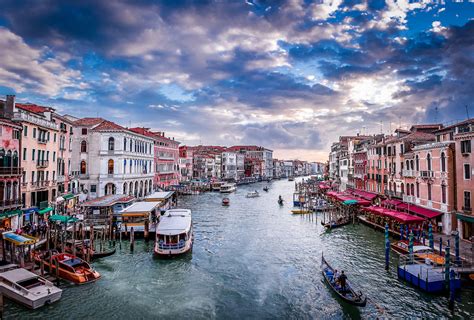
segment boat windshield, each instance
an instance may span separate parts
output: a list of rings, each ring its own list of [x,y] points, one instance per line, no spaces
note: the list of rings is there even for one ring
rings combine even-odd
[[[17,282],[18,285],[27,289],[30,289],[39,286],[44,285],[44,284],[38,277],[35,277],[28,279]]]
[[[71,258],[73,259],[68,259],[61,262],[68,266],[73,267],[83,266],[87,266],[87,262],[86,264],[83,260],[76,258]]]

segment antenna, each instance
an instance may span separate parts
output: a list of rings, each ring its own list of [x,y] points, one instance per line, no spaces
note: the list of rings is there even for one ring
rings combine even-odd
[[[465,105],[466,112],[467,118],[468,119],[470,119],[469,114],[469,112],[468,105]]]
[[[436,105],[435,108],[435,117],[434,122],[437,123],[438,119],[437,121],[438,115],[438,105]]]

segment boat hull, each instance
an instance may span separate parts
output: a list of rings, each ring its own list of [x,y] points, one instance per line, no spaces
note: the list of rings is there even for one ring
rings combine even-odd
[[[170,257],[183,255],[191,252],[192,250],[193,244],[193,240],[189,240],[183,248],[179,249],[160,249],[157,243],[155,243],[154,250],[154,252],[155,256],[160,257]]]
[[[11,291],[5,290],[1,290],[2,294],[9,299],[22,305],[30,309],[37,309],[42,307],[53,303],[61,299],[62,294],[62,290],[57,292],[52,293],[47,296],[44,296],[33,300],[26,297],[30,295],[25,296],[19,293]]]

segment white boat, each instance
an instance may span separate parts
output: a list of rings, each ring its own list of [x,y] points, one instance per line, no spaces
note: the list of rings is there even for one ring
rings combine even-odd
[[[254,198],[259,197],[259,195],[258,191],[253,191],[255,192],[251,192],[247,193],[246,197],[249,198]]]
[[[3,295],[14,301],[32,309],[36,309],[45,305],[58,301],[61,297],[62,293],[61,289],[53,285],[53,283],[25,269],[21,268],[13,264],[0,267],[0,290]]]
[[[161,218],[156,230],[156,239],[154,249],[154,254],[161,256],[169,256],[182,254],[191,250],[193,245],[193,235],[191,210],[185,209],[169,209],[165,213]]]
[[[224,182],[218,181],[219,182],[213,182],[211,185],[212,192],[213,191],[219,192],[221,187],[221,186],[225,184]]]
[[[220,190],[221,193],[230,193],[236,191],[236,184],[234,183],[228,183],[221,185]]]

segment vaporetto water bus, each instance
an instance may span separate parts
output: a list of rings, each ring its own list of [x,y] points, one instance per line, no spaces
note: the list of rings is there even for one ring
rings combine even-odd
[[[183,254],[191,250],[193,245],[193,235],[191,210],[185,209],[169,209],[165,213],[161,218],[156,230],[156,237],[154,249],[154,253],[159,256],[170,256]]]
[[[236,191],[236,184],[234,183],[228,183],[221,185],[220,190],[221,193],[230,193]]]

